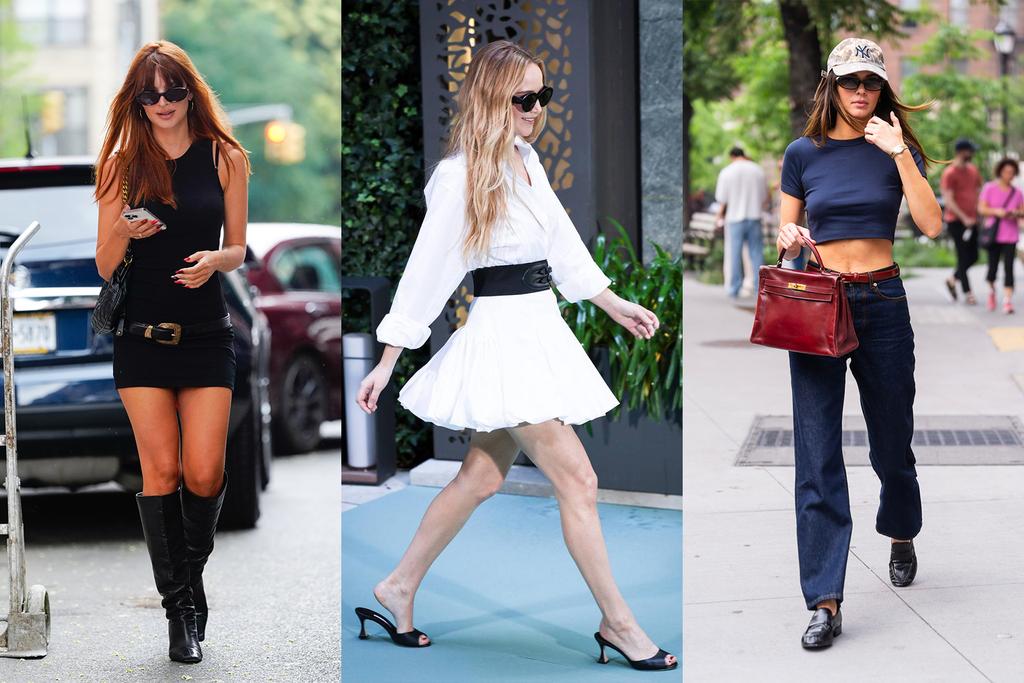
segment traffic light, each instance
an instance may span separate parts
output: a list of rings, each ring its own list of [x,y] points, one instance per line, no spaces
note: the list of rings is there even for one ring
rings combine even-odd
[[[305,130],[303,126],[292,121],[275,120],[268,122],[264,130],[265,146],[265,156],[269,162],[284,165],[288,165],[301,162],[305,156]]]
[[[57,133],[65,127],[64,119],[65,117],[65,93],[60,90],[52,90],[42,93],[42,104],[40,112],[40,122],[43,135],[51,135]]]

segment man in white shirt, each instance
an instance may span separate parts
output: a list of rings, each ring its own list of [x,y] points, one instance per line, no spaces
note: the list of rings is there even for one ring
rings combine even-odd
[[[750,263],[755,279],[763,260],[762,211],[767,208],[768,194],[765,174],[760,165],[745,157],[744,150],[735,146],[730,152],[731,161],[720,173],[717,181],[715,197],[719,205],[716,224],[721,225],[724,221],[727,234],[726,244],[727,248],[726,259],[729,275],[726,287],[729,296],[734,299],[738,297],[743,280],[742,247],[747,244]]]

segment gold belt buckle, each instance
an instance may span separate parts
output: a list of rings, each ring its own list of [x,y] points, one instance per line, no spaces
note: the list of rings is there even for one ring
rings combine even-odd
[[[151,325],[147,326],[144,337],[162,344],[173,345],[177,345],[180,341],[182,329],[181,325],[176,323],[163,322],[155,326]],[[168,340],[159,339],[152,337],[152,332],[154,328],[170,329],[172,332],[172,338]]]

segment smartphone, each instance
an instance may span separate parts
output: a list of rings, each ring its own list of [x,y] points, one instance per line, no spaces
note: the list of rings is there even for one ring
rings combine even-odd
[[[142,220],[147,220],[163,222],[145,208],[137,208],[135,209],[128,209],[122,213],[122,217],[131,222]]]

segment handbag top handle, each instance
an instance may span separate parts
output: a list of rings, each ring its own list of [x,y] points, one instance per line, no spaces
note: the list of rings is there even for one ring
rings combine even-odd
[[[805,236],[801,234],[800,239],[803,243],[805,245],[810,248],[813,253],[815,261],[823,271],[831,271],[831,269],[826,268],[820,255],[814,244],[808,240]],[[782,266],[784,254],[784,250],[780,250],[777,264],[777,268]]]

